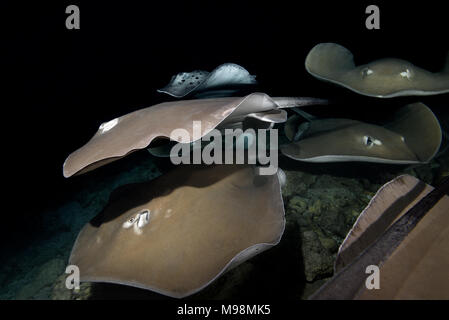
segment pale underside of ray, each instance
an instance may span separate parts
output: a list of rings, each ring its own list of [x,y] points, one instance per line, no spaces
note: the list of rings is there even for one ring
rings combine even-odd
[[[424,203],[420,201],[435,189],[410,175],[402,175],[382,186],[356,221],[353,227],[340,247],[335,264],[335,276],[329,283],[325,285],[315,294],[315,298],[374,299],[449,299],[449,278],[447,272],[449,265],[449,257],[447,250],[449,243],[449,197],[442,192],[439,196],[434,198],[436,203],[427,206],[423,218],[417,218],[416,211],[408,217],[411,211]],[[379,266],[380,285],[379,289],[368,290],[365,285],[365,280],[369,274],[363,274],[363,270],[358,269],[368,267],[367,263]],[[384,257],[380,257],[383,250],[389,251],[389,247],[393,248],[393,252]],[[401,235],[403,229],[410,228],[408,225],[412,226],[405,237]],[[394,236],[385,237],[389,233]]]
[[[282,153],[288,157],[296,160],[308,162],[336,162],[355,161],[400,164],[424,163],[430,161],[438,151],[442,138],[441,128],[437,119],[431,110],[422,103],[414,103],[401,108],[397,113],[394,120],[384,126],[373,125],[354,120],[344,119],[325,119],[310,121],[305,131],[298,141],[281,146]],[[285,134],[291,138],[294,134],[293,124],[288,121]]]
[[[163,103],[136,111],[102,124],[94,136],[83,146],[68,156],[63,166],[63,173],[65,177],[90,171],[105,164],[116,160],[134,151],[148,147],[153,140],[160,138],[169,139],[174,129],[182,129],[187,131],[190,139],[182,142],[188,143],[198,140],[216,127],[224,128],[243,121],[248,117],[252,117],[262,121],[273,122],[286,120],[285,111],[276,109],[307,105],[316,103],[321,104],[324,100],[312,98],[294,98],[286,97],[272,98],[262,93],[254,93],[244,97],[235,97],[207,99],[187,100]],[[200,126],[194,131],[194,121],[199,121]]]
[[[347,49],[335,43],[322,43],[315,46],[309,53],[306,59],[305,64],[306,69],[310,74],[319,79],[337,84],[349,89],[357,93],[364,95],[382,98],[388,98],[400,96],[421,95],[429,95],[440,94],[449,92],[449,53],[447,59],[445,68],[441,72],[433,73],[418,67],[406,61],[392,58],[379,60],[360,66],[355,65],[352,53]]]
[[[234,93],[238,89],[225,89],[231,87],[239,87],[253,85],[257,83],[255,76],[251,75],[247,70],[240,66],[232,63],[226,63],[217,67],[211,72],[198,70],[190,72],[182,72],[172,77],[168,85],[161,89],[157,89],[158,92],[165,93],[177,98],[182,98],[188,95],[202,93],[203,97],[223,95],[223,94],[228,95]],[[223,90],[216,90],[219,88],[223,88]]]
[[[110,202],[101,214],[85,226],[79,234],[71,254],[70,263],[80,267],[81,281],[94,282],[109,282],[139,287],[177,298],[188,296],[202,289],[228,270],[278,243],[283,233],[285,225],[284,211],[278,175],[258,176],[253,166],[225,165],[204,167],[190,166],[180,167],[148,183],[125,186],[112,194]],[[128,220],[142,212],[149,212],[146,223],[139,227],[139,223]]]

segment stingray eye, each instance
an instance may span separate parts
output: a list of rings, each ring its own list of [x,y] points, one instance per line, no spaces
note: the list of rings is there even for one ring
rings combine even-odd
[[[373,139],[369,136],[364,136],[363,139],[364,144],[369,147],[372,147],[374,144]]]
[[[141,234],[142,231],[140,229],[149,223],[150,219],[150,210],[146,209],[145,209],[143,210],[142,210],[133,217],[132,217],[123,223],[123,228],[127,229],[133,226],[134,232],[137,234]]]
[[[123,223],[123,227],[127,229],[128,228],[132,226],[135,222],[137,218],[137,216],[133,217],[132,217]]]
[[[373,74],[373,70],[367,67],[366,67],[362,69],[361,72],[362,78],[364,78],[372,74]]]
[[[369,148],[370,148],[375,145],[379,145],[378,146],[382,145],[382,143],[381,141],[370,136],[364,136],[363,139],[364,144]]]

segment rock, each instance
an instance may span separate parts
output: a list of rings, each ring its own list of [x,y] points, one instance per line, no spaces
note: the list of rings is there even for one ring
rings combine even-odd
[[[410,167],[405,170],[405,173],[412,175],[424,182],[430,184],[432,184],[434,179],[434,171],[438,171],[434,165],[432,167],[432,164],[436,164],[436,161],[431,161],[433,162],[429,165],[419,165],[414,167]]]
[[[66,280],[67,274],[64,273],[59,276],[56,280],[52,290],[51,299],[54,300],[71,300],[72,298],[72,290],[66,288],[65,282]]]
[[[19,291],[16,296],[16,299],[20,300],[27,299],[50,299],[50,289],[54,281],[65,267],[65,262],[61,259],[55,258],[45,263],[38,268],[32,281],[28,283],[23,287]]]
[[[306,231],[302,233],[301,241],[302,239],[302,252],[304,264],[304,269],[306,280],[310,282],[316,279],[330,276],[333,272],[333,263],[334,259],[325,247],[321,243],[317,234],[313,231]]]
[[[319,239],[321,243],[326,250],[331,253],[336,253],[338,248],[337,242],[333,239],[332,238],[328,238],[320,237]]]
[[[299,171],[285,171],[286,175],[286,183],[282,190],[282,194],[285,199],[289,199],[291,196],[303,193],[316,181],[316,176],[314,175]]]
[[[340,238],[344,238],[349,230],[353,224],[347,224],[344,212],[335,208],[331,208],[333,209],[324,210],[321,215],[314,219],[314,223],[329,237],[336,236]]]
[[[69,274],[63,273],[56,280],[52,289],[50,297],[53,300],[87,300],[90,298],[92,285],[91,283],[81,283],[79,289],[68,289],[66,286],[66,279]]]
[[[301,215],[307,209],[308,205],[308,200],[305,198],[298,196],[293,196],[288,203],[288,208],[287,213],[290,214]]]

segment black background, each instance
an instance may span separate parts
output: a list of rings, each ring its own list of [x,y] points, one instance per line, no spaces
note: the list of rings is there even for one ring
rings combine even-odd
[[[197,69],[210,70],[225,62],[233,62],[241,65],[257,76],[261,91],[273,96],[310,96],[336,98],[340,106],[329,111],[341,117],[375,118],[380,114],[390,113],[392,105],[403,104],[407,99],[425,101],[436,108],[445,104],[448,96],[383,100],[361,97],[347,90],[316,80],[304,70],[304,60],[310,49],[319,42],[336,42],[352,50],[358,65],[384,57],[399,57],[433,72],[442,68],[448,48],[448,32],[447,11],[442,2],[424,1],[356,1],[240,1],[145,1],[139,2],[61,1],[48,4],[43,1],[26,3],[2,4],[2,61],[6,85],[2,85],[2,121],[4,206],[1,213],[9,227],[1,234],[14,242],[33,230],[33,219],[46,209],[57,206],[68,197],[79,179],[95,179],[95,173],[65,180],[62,175],[62,165],[68,154],[84,144],[98,129],[99,124],[134,110],[169,99],[155,91],[165,85],[175,73]],[[65,8],[70,4],[78,4],[81,14],[81,30],[68,30],[65,26]],[[365,9],[371,3],[380,7],[380,30],[366,30],[365,25]],[[7,218],[26,221],[14,223]]]

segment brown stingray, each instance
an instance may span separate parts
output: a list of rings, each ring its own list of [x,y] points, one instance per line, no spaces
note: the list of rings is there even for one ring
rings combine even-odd
[[[236,97],[190,100],[167,102],[133,112],[102,124],[94,136],[83,146],[68,156],[63,166],[63,173],[65,177],[86,172],[123,157],[134,151],[148,147],[152,141],[158,138],[169,138],[174,129],[186,129],[192,138],[188,142],[192,142],[201,138],[215,128],[226,127],[245,120],[245,118],[250,117],[271,123],[286,120],[285,112],[277,109],[318,103],[322,104],[324,100],[311,98],[292,98],[288,97],[272,98],[262,93],[254,93],[244,97]],[[198,136],[194,136],[193,121],[202,121]]]
[[[309,53],[306,59],[305,64],[306,70],[316,78],[338,84],[360,94],[382,98],[387,98],[400,96],[419,95],[431,95],[445,93],[449,92],[449,54],[447,55],[445,68],[441,72],[433,73],[413,65],[409,62],[404,60],[391,58],[378,60],[361,66],[356,66],[351,52],[342,46],[335,43],[322,43],[315,46]]]
[[[255,167],[244,165],[199,166],[189,165],[179,167],[151,182],[125,186],[114,192],[105,210],[82,229],[72,250],[70,264],[79,266],[81,281],[94,282],[109,282],[139,287],[177,298],[188,296],[204,288],[227,270],[278,243],[283,233],[285,224],[284,210],[278,175],[259,176]]]
[[[449,299],[449,195],[449,179],[436,189],[409,175],[404,175],[396,178],[385,185],[379,190],[359,217],[341,246],[335,264],[336,275],[314,294],[313,299]],[[371,264],[379,267],[379,289],[367,289],[364,282],[369,275],[364,270]]]
[[[401,108],[396,115],[394,121],[383,126],[375,125],[348,119],[324,119],[312,120],[299,140],[280,147],[283,154],[296,160],[310,162],[327,162],[356,161],[401,164],[425,163],[432,159],[438,151],[442,138],[442,132],[438,120],[430,109],[422,103],[414,103]],[[295,134],[293,128],[294,119],[288,119],[285,128],[285,133],[290,140]]]

